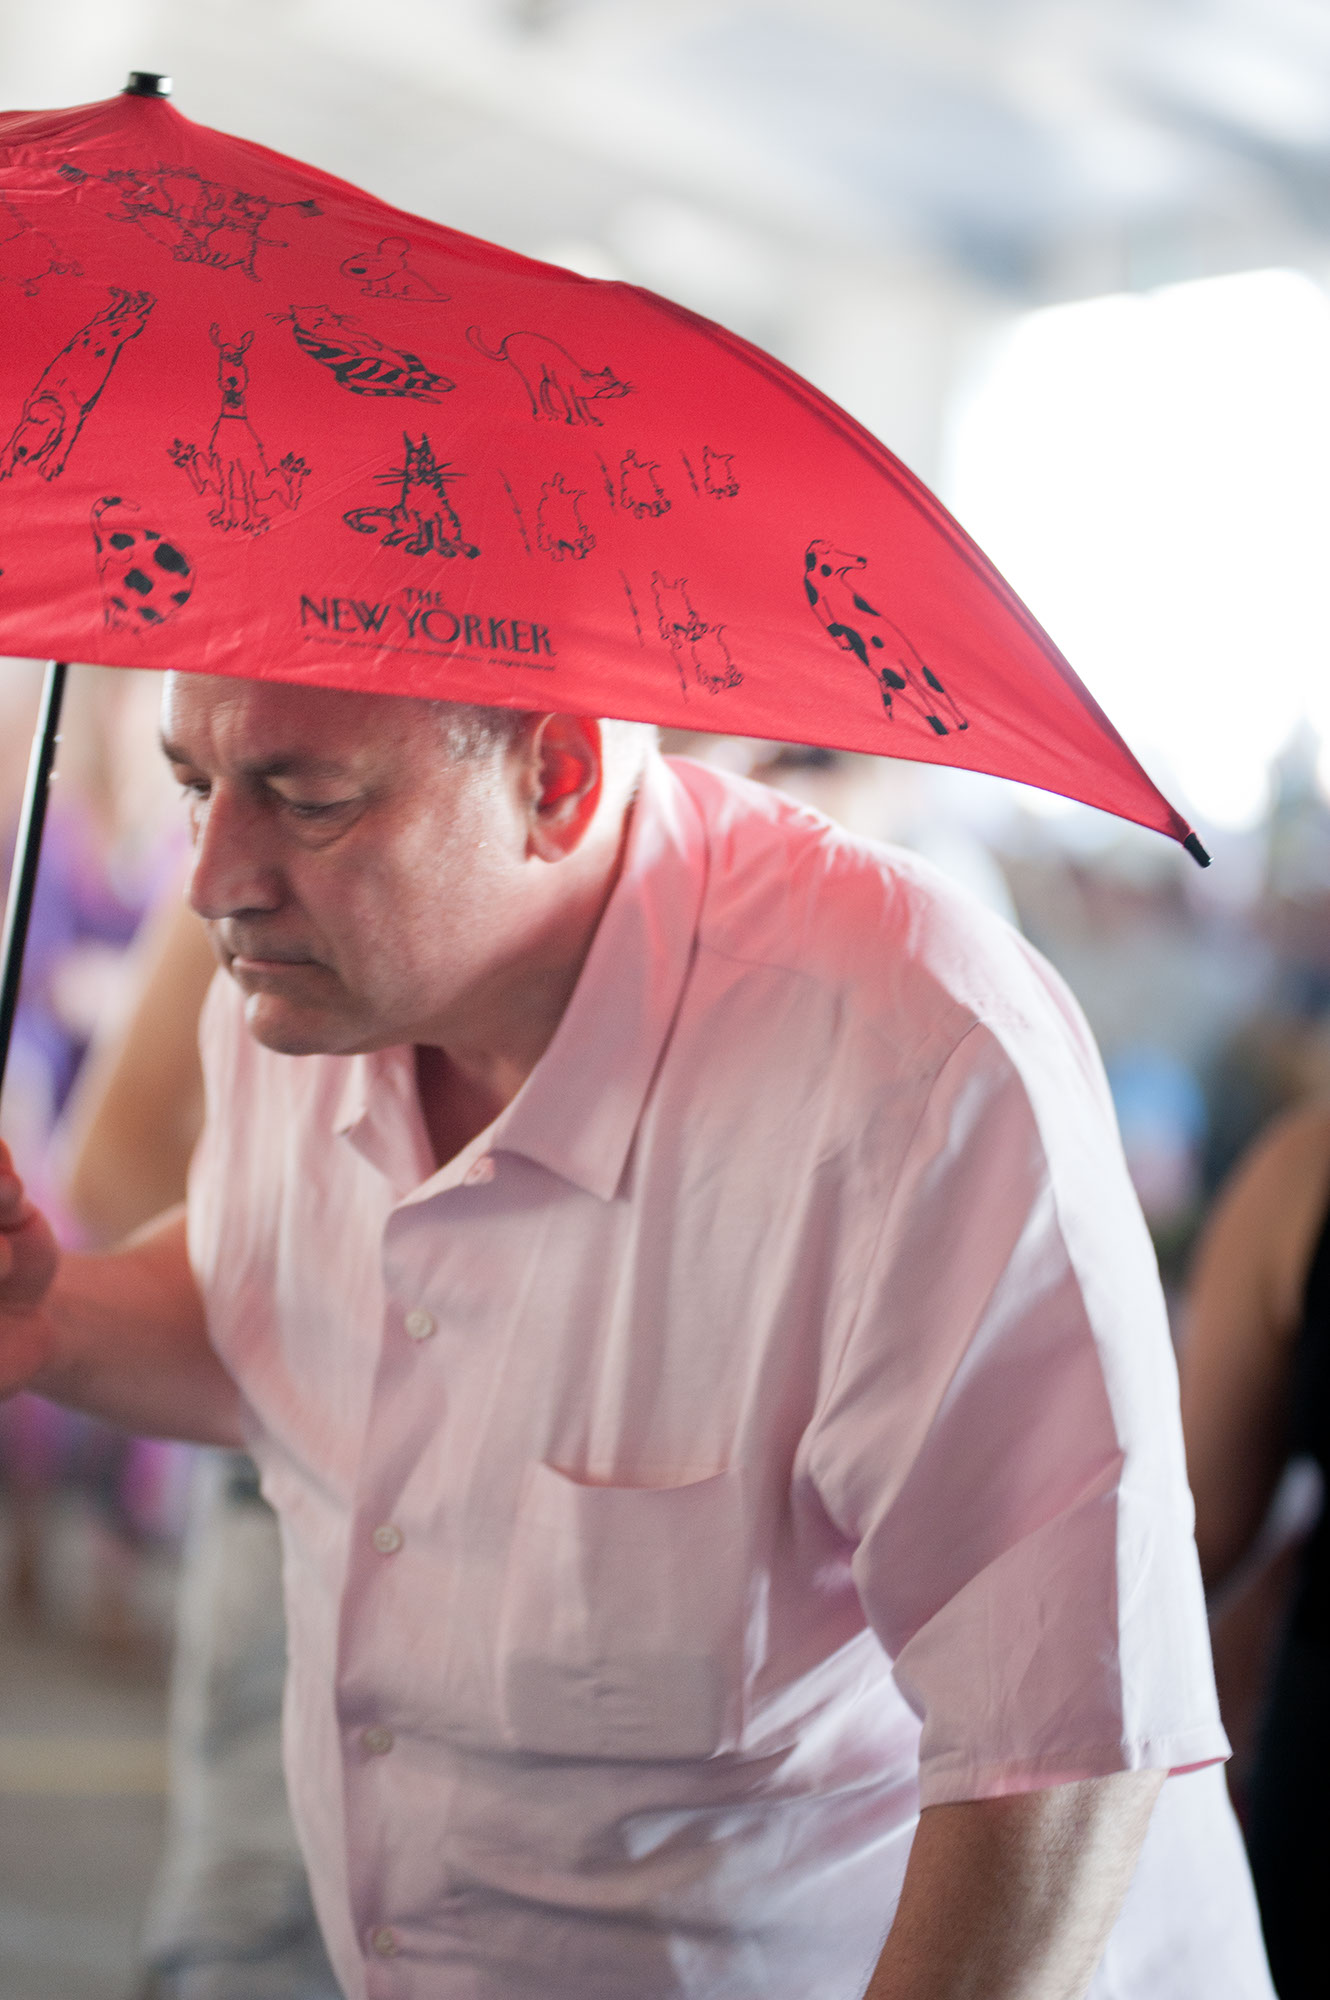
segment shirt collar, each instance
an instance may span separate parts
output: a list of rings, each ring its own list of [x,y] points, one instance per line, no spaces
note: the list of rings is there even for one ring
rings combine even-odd
[[[414,1049],[408,1046],[389,1048],[348,1058],[346,1076],[333,1119],[333,1129],[385,1177],[399,1200],[436,1171],[419,1101]]]
[[[692,957],[707,872],[707,845],[703,821],[685,786],[654,751],[649,757],[633,810],[621,873],[605,908],[570,1002],[552,1040],[517,1096],[491,1128],[489,1148],[519,1153],[607,1202],[617,1191],[645,1100],[675,1016]]]

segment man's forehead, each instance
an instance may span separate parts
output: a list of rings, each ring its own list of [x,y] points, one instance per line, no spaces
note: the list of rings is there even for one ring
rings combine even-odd
[[[167,754],[186,761],[217,760],[246,767],[331,772],[364,765],[382,754],[399,754],[406,734],[428,727],[427,704],[402,697],[175,672],[167,676],[162,703],[162,741]]]

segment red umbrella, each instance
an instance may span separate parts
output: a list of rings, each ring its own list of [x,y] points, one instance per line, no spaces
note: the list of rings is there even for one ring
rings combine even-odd
[[[933,495],[878,442],[808,383],[737,336],[638,287],[585,279],[401,212],[315,169],[187,121],[146,76],[126,93],[84,108],[0,115],[0,282],[7,336],[0,362],[0,653],[225,674],[603,715],[963,765],[1076,797],[1202,849],[1035,620]]]

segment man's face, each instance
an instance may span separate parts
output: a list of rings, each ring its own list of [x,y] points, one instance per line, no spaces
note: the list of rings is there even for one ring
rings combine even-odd
[[[196,854],[189,901],[206,920],[219,957],[246,996],[246,1024],[259,1042],[286,1053],[349,1052],[414,1042],[444,1042],[476,1013],[505,964],[506,921],[526,855],[521,788],[503,751],[457,760],[448,751],[436,712],[417,700],[171,674],[163,703],[165,751],[188,798]]]

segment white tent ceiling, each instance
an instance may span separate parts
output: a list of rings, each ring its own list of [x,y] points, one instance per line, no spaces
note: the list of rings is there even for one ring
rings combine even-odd
[[[467,227],[526,244],[557,232],[610,243],[622,204],[647,190],[697,202],[750,228],[840,252],[916,245],[983,282],[1025,295],[1057,293],[1079,246],[1115,241],[1120,258],[1207,269],[1243,260],[1253,234],[1274,248],[1318,243],[1330,225],[1330,10],[1319,0],[815,0],[342,0],[7,0],[0,21],[0,91],[8,104],[109,93],[130,61],[171,67],[182,109],[373,182],[378,191]]]
[[[649,284],[739,328],[819,380],[930,477],[936,470],[941,406],[977,334],[1025,305],[1280,262],[1330,270],[1330,8],[1317,0],[211,0],[0,0],[0,103],[70,103],[111,93],[131,66],[169,70],[186,114],[311,160],[406,207],[526,251]]]

